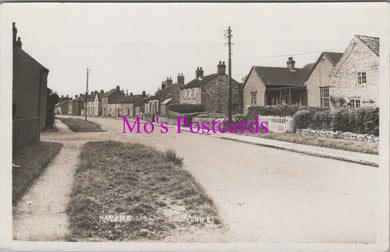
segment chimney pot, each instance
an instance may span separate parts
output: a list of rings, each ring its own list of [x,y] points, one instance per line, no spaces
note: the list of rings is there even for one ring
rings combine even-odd
[[[177,77],[177,83],[180,85],[184,85],[184,81],[185,79],[182,73],[181,74],[179,73]]]
[[[202,78],[203,76],[203,71],[202,67],[198,67],[196,71],[196,78]]]

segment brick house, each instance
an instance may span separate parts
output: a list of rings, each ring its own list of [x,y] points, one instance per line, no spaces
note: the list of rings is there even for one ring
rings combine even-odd
[[[330,74],[330,84],[329,88],[330,102],[331,111],[344,106],[353,108],[366,107],[379,107],[379,38],[359,35],[355,35],[352,39],[344,53]]]
[[[307,89],[308,106],[329,107],[329,93],[330,77],[329,75],[344,53],[328,52],[322,52],[321,54],[313,66],[310,73],[305,85]]]
[[[261,106],[272,105],[281,105],[285,104],[290,105],[300,105],[302,106],[307,105],[307,93],[305,83],[313,64],[309,64],[302,68],[295,68],[295,62],[291,56],[286,63],[287,63],[287,67],[273,67],[253,66],[250,71],[243,86],[243,103],[244,109],[251,105],[257,105]]]
[[[20,37],[17,38],[17,29],[14,22],[13,25],[13,35],[12,39],[13,49],[13,77],[12,81],[13,87],[12,95],[13,99],[13,149],[16,149],[25,145],[32,141],[36,141],[40,139],[40,130],[45,127],[46,119],[47,85],[47,78],[49,70],[42,65],[22,49],[22,43]]]
[[[220,61],[217,67],[217,73],[205,76],[202,67],[197,67],[195,74],[196,78],[189,82],[181,88],[180,99],[180,104],[201,104],[204,106],[205,110],[210,112],[228,114],[228,76],[226,73],[226,67],[225,63]],[[232,114],[242,113],[242,85],[233,79],[231,79],[232,87]]]
[[[112,101],[118,97],[120,96],[124,96],[124,92],[120,90],[120,86],[116,86],[116,88],[111,90],[103,95],[102,100],[101,107],[102,105],[102,115],[105,116],[114,116],[115,114],[115,105],[110,105],[111,101]]]

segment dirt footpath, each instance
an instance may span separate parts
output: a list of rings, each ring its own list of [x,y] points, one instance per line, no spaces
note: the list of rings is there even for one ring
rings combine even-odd
[[[73,180],[73,175],[77,166],[77,162],[80,149],[82,143],[78,142],[63,142],[64,146],[56,157],[48,166],[35,183],[13,209],[13,236],[15,240],[52,241],[59,240],[63,240],[67,232],[67,215],[65,210],[69,200],[69,196],[71,192]],[[60,131],[48,134],[65,134],[70,132],[66,125],[57,120],[56,125]],[[45,141],[44,135],[41,140]]]

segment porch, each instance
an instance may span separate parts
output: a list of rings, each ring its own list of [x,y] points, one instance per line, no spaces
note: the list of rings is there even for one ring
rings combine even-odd
[[[305,87],[267,87],[265,94],[265,101],[266,105],[292,105],[307,106],[307,91]]]

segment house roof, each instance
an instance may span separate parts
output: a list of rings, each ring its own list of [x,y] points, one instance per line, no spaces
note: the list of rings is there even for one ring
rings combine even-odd
[[[379,38],[377,37],[373,37],[362,35],[354,35],[358,38],[370,49],[378,56],[379,56]]]
[[[165,100],[160,104],[164,105],[168,104],[171,100],[172,102],[172,98],[169,98]]]
[[[189,82],[180,89],[187,89],[197,87],[201,87],[201,85],[206,83],[211,80],[215,77],[222,74],[215,73],[215,74],[208,75],[201,78],[196,78]],[[231,79],[236,82],[233,78]],[[221,75],[225,75],[227,74],[223,74]]]
[[[130,96],[120,96],[116,98],[112,101],[110,102],[113,103],[134,103],[137,98],[142,97],[142,95],[134,95]]]
[[[29,59],[33,62],[40,68],[45,71],[49,71],[48,69],[41,64],[26,52],[24,50],[17,46],[14,46],[14,53],[17,54],[21,55],[21,56]]]
[[[310,70],[309,74],[308,74],[306,79],[308,79],[314,70],[321,61],[323,57],[326,57],[332,65],[333,67],[337,64],[341,57],[342,57],[343,53],[331,52],[322,52],[315,63],[312,63],[312,68],[311,66]],[[310,64],[307,64],[304,68],[308,65]]]
[[[320,60],[320,59],[322,55],[328,58],[332,65],[333,66],[335,66],[338,62],[342,56],[343,54],[344,53],[330,52],[323,52],[320,56],[318,60]]]
[[[116,88],[115,88],[113,89],[112,89],[109,91],[105,93],[104,93],[103,97],[107,97],[112,95],[113,94],[117,91],[123,93],[121,91]]]
[[[259,76],[265,85],[272,86],[303,86],[306,79],[311,70],[307,68],[296,68],[295,71],[291,71],[286,67],[270,67],[254,66],[250,72],[255,71]]]

